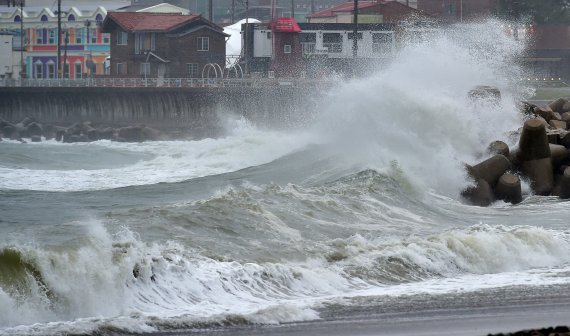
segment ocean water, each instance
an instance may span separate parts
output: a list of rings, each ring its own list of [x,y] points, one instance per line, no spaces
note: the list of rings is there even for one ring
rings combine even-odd
[[[548,285],[570,290],[570,231],[568,225],[568,203],[555,198],[529,195],[517,206],[499,202],[486,209],[462,204],[458,193],[469,183],[461,166],[486,158],[484,150],[489,142],[500,139],[514,146],[518,140],[510,134],[523,124],[515,103],[533,93],[519,83],[525,72],[513,61],[525,51],[524,43],[507,38],[499,21],[489,21],[433,33],[426,41],[404,44],[390,65],[371,70],[366,78],[342,81],[326,95],[304,125],[292,128],[256,126],[255,121],[228,115],[219,117],[227,132],[219,138],[188,141],[162,141],[130,144],[105,141],[77,144],[0,142],[0,335],[47,335],[105,333],[141,333],[320,320],[339,307],[348,310],[370,304],[376,297],[393,303],[415,295],[444,300],[508,288],[511,296],[524,297]],[[465,93],[480,84],[496,86],[502,91],[502,102],[470,101]]]

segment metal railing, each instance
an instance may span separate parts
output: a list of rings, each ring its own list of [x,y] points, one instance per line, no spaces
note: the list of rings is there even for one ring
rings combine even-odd
[[[290,86],[306,86],[328,84],[327,80],[315,80],[295,78],[296,79],[270,78],[163,78],[88,78],[84,79],[23,79],[19,80],[13,79],[0,79],[0,87],[69,87],[134,88],[193,88],[216,87],[252,87],[275,86],[283,85]]]

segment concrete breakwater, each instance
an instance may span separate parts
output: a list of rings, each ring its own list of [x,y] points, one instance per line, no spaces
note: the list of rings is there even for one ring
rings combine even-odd
[[[160,128],[198,128],[214,124],[218,119],[219,112],[226,112],[246,117],[257,123],[275,126],[290,126],[301,121],[306,117],[306,113],[314,108],[316,99],[323,90],[313,87],[271,86],[267,87],[176,88],[113,88],[77,87],[8,87],[0,88],[0,119],[18,121],[28,117],[32,117],[45,123],[53,124],[90,122],[100,124],[125,125],[144,124]]]
[[[529,103],[524,103],[522,110],[525,114],[524,126],[516,132],[519,138],[518,146],[511,150],[505,142],[495,141],[488,146],[487,153],[495,155],[490,158],[473,166],[466,165],[467,172],[474,184],[462,191],[462,196],[472,204],[482,206],[487,206],[498,199],[515,204],[522,202],[521,178],[528,182],[532,193],[545,196],[558,196],[563,199],[570,199],[570,132],[569,128],[570,114],[570,99],[559,98],[544,106],[539,106]]]

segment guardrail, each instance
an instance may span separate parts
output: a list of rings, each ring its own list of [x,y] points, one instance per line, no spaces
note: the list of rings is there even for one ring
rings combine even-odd
[[[245,78],[233,78],[227,79],[215,78],[129,78],[90,78],[86,79],[20,79],[22,80],[8,79],[0,80],[0,86],[9,87],[101,87],[124,88],[140,88],[145,87],[168,88],[193,88],[216,87],[251,87],[274,86],[311,86],[332,83],[332,81],[324,80],[295,79]]]

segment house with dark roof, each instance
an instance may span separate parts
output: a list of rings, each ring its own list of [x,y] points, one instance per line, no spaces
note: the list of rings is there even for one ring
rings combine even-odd
[[[192,78],[201,77],[204,69],[213,65],[222,70],[225,66],[225,40],[229,35],[225,34],[222,28],[199,15],[186,15],[179,13],[123,12],[109,12],[103,23],[103,30],[111,35],[111,76],[116,77],[171,78]]]

